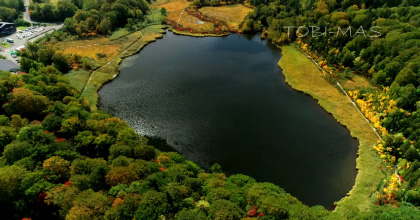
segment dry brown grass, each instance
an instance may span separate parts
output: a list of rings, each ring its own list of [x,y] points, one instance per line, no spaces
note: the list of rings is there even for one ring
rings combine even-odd
[[[159,0],[155,2],[154,1],[153,6],[159,9],[163,7],[167,12],[167,17],[168,23],[175,24],[179,24],[182,28],[187,29],[191,29],[195,32],[202,33],[210,33],[215,31],[217,25],[213,24],[214,21],[212,19],[219,21],[225,22],[228,26],[228,27],[219,24],[219,27],[228,28],[233,31],[238,31],[242,22],[243,22],[245,18],[253,9],[240,4],[215,7],[204,7],[198,10],[206,17],[210,18],[210,23],[209,21],[205,21],[196,16],[200,15],[192,15],[183,10],[191,5],[191,2],[184,0]],[[179,33],[185,32],[184,30]],[[182,16],[180,16],[182,12]]]
[[[248,14],[250,12],[254,10],[250,8],[240,4],[236,4],[234,5],[228,5],[217,7],[204,7],[198,10],[203,14],[203,15],[215,18],[215,19],[223,21],[228,25],[230,29],[235,30],[239,30],[241,24],[244,20]]]
[[[167,19],[172,21],[177,22],[182,11],[190,5],[192,3],[185,0],[168,0],[168,2],[166,3],[157,5],[157,3],[153,4],[159,9],[163,7],[166,9],[167,13]],[[183,16],[187,14],[184,11]]]
[[[60,43],[56,46],[60,49],[66,54],[75,54],[79,55],[83,57],[89,57],[97,60],[97,53],[101,53],[107,56],[103,59],[109,60],[116,56],[120,50],[120,44],[115,42],[111,42],[108,38],[99,38],[92,40],[84,40],[68,41]]]
[[[186,11],[182,12],[187,7],[192,3],[185,0],[158,0],[160,1],[154,3],[154,6],[160,9],[160,8],[164,7],[166,9],[167,13],[167,20],[177,23],[179,20],[179,23],[182,27],[187,28],[193,29],[199,32],[213,31],[214,30],[214,26],[213,24],[209,22],[204,22],[203,24],[199,24],[195,21],[200,20],[196,17],[188,14]],[[182,15],[180,19],[181,12],[182,13]]]
[[[366,78],[359,75],[355,75],[352,79],[353,80],[347,80],[343,82],[342,81],[342,86],[347,90],[353,90],[365,88],[374,88]]]

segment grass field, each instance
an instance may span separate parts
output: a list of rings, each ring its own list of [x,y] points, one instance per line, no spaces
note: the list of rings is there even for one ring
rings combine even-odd
[[[23,26],[19,26],[15,28],[19,31],[20,30],[24,30],[28,28],[29,27]]]
[[[65,75],[66,77],[70,79],[71,84],[79,91],[77,92],[82,92],[89,78],[91,73],[90,71],[80,70],[73,70],[71,71]]]
[[[116,42],[111,41],[107,38],[98,38],[91,40],[87,40],[65,41],[61,42],[56,46],[61,49],[62,49],[65,54],[77,54],[83,57],[86,56],[94,59],[98,59],[97,54],[101,53],[105,56],[102,61],[103,62],[111,61],[110,60],[117,55],[120,49],[120,44]]]
[[[241,24],[244,20],[248,14],[250,12],[254,10],[252,9],[240,4],[235,4],[237,5],[228,5],[217,7],[204,7],[198,10],[202,13],[202,14],[208,16],[213,17],[218,20],[220,20],[226,22],[230,29],[237,31],[239,30]]]
[[[333,85],[329,83],[323,78],[321,73],[312,61],[308,59],[305,55],[293,46],[284,46],[282,49],[282,57],[278,64],[282,69],[287,83],[295,89],[310,95],[317,100],[320,105],[327,111],[332,114],[337,121],[347,127],[350,131],[352,136],[358,139],[360,143],[358,153],[357,164],[358,174],[356,178],[356,182],[349,195],[337,203],[336,211],[348,210],[356,207],[361,210],[365,210],[369,208],[372,203],[372,199],[377,187],[383,176],[379,168],[380,164],[380,160],[376,153],[371,149],[378,139],[372,129],[348,98],[343,94]]]
[[[205,7],[200,9],[199,12],[210,19],[206,20],[198,13],[188,13],[185,9],[190,7],[191,2],[184,0],[158,0],[151,5],[158,9],[165,8],[167,12],[167,22],[172,25],[174,30],[179,34],[184,34],[194,36],[215,36],[213,35],[221,36],[220,31],[227,32],[227,30],[238,31],[240,25],[244,20],[247,15],[252,9],[240,4],[216,7]],[[179,25],[184,30],[176,30],[175,26]],[[225,22],[228,26],[228,27],[224,25]]]
[[[347,91],[352,90],[360,89],[365,88],[374,88],[370,83],[365,77],[359,75],[355,75],[352,79],[353,80],[347,80],[343,82],[342,81],[342,85]]]
[[[162,7],[166,9],[167,13],[167,20],[177,23],[178,23],[179,20],[179,24],[186,28],[190,28],[201,32],[211,31],[214,29],[214,25],[212,23],[206,22],[202,23],[197,23],[197,21],[202,21],[198,18],[190,15],[187,12],[183,11],[187,7],[192,3],[185,0],[166,0],[164,1],[160,1],[155,4],[156,7],[160,9]],[[182,12],[182,16],[180,16],[181,14]]]

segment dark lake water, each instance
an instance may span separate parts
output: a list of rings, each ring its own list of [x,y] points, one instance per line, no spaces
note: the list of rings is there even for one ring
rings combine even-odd
[[[282,72],[277,63],[281,57],[281,52],[265,41],[261,41],[258,37],[248,37],[233,35],[221,38],[196,38],[175,35],[169,32],[162,39],[145,47],[140,53],[124,60],[121,65],[121,75],[100,90],[100,108],[127,121],[139,133],[166,142],[187,158],[205,167],[215,163],[220,163],[227,174],[243,173],[261,181],[268,181],[277,184],[306,204],[311,205],[322,205],[329,209],[333,209],[333,203],[344,197],[354,184],[356,173],[356,155],[358,142],[350,136],[349,131],[339,124],[310,97],[294,90],[285,83]]]

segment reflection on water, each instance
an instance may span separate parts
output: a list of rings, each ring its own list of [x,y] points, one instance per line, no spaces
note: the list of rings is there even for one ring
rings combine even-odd
[[[194,38],[167,33],[162,40],[147,46],[138,54],[127,59],[122,63],[120,76],[100,90],[100,108],[126,120],[139,134],[155,137],[152,143],[163,148],[167,144],[186,157],[205,167],[217,162],[221,164],[227,174],[242,173],[253,177],[260,181],[269,181],[277,184],[308,205],[323,205],[329,208],[333,208],[333,202],[341,199],[353,187],[356,174],[355,163],[358,142],[350,136],[349,131],[340,125],[311,98],[290,88],[285,82],[277,63],[281,56],[281,52],[257,37],[247,37],[232,35],[222,38]]]

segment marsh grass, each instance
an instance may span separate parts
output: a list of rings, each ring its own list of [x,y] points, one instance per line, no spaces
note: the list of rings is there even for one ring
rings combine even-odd
[[[348,98],[343,94],[333,85],[328,82],[323,78],[321,73],[317,68],[314,63],[310,60],[294,46],[282,46],[282,57],[278,64],[282,68],[286,81],[290,86],[311,96],[317,100],[320,106],[333,115],[334,118],[341,124],[347,127],[353,137],[357,138],[359,142],[358,157],[356,161],[358,172],[355,184],[346,197],[336,203],[336,212],[350,210],[356,208],[360,210],[366,210],[371,206],[378,185],[383,177],[379,167],[381,162],[377,154],[372,150],[372,146],[377,142],[378,138],[369,125]],[[363,80],[357,77],[358,86],[364,86],[369,85]]]

